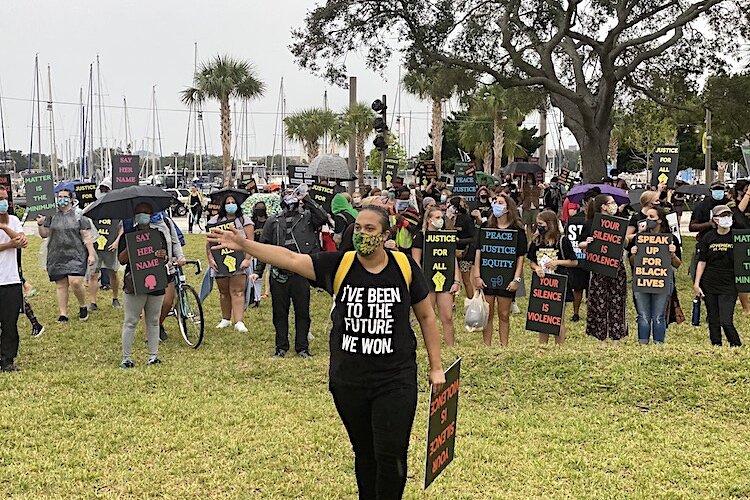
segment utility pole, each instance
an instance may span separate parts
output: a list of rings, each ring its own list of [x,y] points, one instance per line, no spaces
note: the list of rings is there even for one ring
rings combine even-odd
[[[349,151],[348,164],[350,172],[354,174],[357,170],[356,163],[356,136],[352,133],[349,138]],[[349,108],[357,104],[357,77],[352,76],[349,80]],[[353,193],[353,187],[354,183],[353,182],[351,190]],[[358,187],[362,189],[362,186]]]
[[[707,108],[706,110],[705,121],[706,128],[705,135],[704,158],[705,158],[705,182],[706,186],[710,186],[712,181],[711,165],[712,139],[712,130],[711,125],[712,115],[711,110]]]
[[[540,116],[540,123],[539,134],[542,141],[539,151],[539,164],[546,172],[547,168],[547,108],[546,95],[545,98],[545,102],[539,110]]]

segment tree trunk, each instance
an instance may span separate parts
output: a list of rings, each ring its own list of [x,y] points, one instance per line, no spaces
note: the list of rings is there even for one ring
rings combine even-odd
[[[442,153],[443,128],[442,107],[442,100],[434,98],[432,100],[432,136],[433,156],[438,176],[442,175],[441,161]]]
[[[366,135],[362,133],[356,135],[356,148],[357,170],[359,188],[361,189],[364,185],[365,155],[365,141]]]
[[[504,130],[504,124],[501,115],[496,113],[494,120],[493,127],[493,165],[492,174],[499,177],[501,175],[502,159],[502,155],[505,137]]]
[[[483,157],[484,171],[488,173],[492,160],[493,156],[493,152],[491,148],[487,147],[488,148],[485,148]]]
[[[574,133],[580,146],[582,174],[584,183],[599,183],[606,174],[607,156],[607,151],[609,143],[609,131],[597,133],[599,134],[584,134],[580,137]],[[588,136],[593,135],[593,137]]]
[[[318,156],[320,148],[318,142],[310,142],[305,144],[305,151],[308,158],[308,163]]]
[[[232,163],[231,158],[231,120],[229,98],[220,99],[221,127],[222,155],[223,157],[223,186],[226,188],[231,186]]]

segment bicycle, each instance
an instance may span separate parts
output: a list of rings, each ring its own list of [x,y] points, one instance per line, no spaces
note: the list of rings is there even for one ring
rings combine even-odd
[[[195,349],[201,345],[204,334],[204,316],[201,302],[198,293],[191,285],[187,284],[185,275],[182,268],[185,266],[175,266],[176,274],[175,286],[176,290],[176,299],[173,303],[168,316],[174,316],[177,320],[181,334],[187,345]],[[187,261],[184,265],[192,265],[196,267],[196,276],[202,273],[200,260],[194,261]]]

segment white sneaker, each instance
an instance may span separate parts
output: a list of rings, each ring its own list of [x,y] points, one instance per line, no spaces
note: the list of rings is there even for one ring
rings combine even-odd
[[[231,325],[232,324],[231,321],[226,319],[222,319],[216,326],[217,329],[222,329],[227,327]]]
[[[315,336],[310,332],[308,332],[307,339],[308,337],[308,342],[310,342],[314,340],[315,338]]]
[[[514,301],[511,306],[511,313],[514,314],[520,314],[521,312],[518,306]]]
[[[247,327],[246,327],[242,321],[235,323],[234,327],[235,329],[236,330],[241,333],[247,333],[248,331]]]

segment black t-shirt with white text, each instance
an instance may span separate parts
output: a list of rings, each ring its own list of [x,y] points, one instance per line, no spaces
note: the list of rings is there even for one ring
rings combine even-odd
[[[331,312],[332,326],[330,337],[330,386],[351,386],[370,387],[400,379],[410,383],[416,381],[416,339],[409,320],[411,306],[425,299],[429,292],[423,273],[412,258],[408,257],[411,268],[412,280],[408,286],[392,253],[388,252],[388,264],[379,274],[373,274],[366,270],[356,257],[338,292]],[[333,296],[333,281],[344,252],[322,252],[311,255],[316,277],[313,286],[324,289]]]
[[[724,235],[719,235],[715,228],[705,233],[697,243],[697,254],[699,262],[706,262],[706,267],[701,278],[700,287],[706,293],[721,295],[731,295],[737,293],[734,274],[733,239],[732,230]]]

